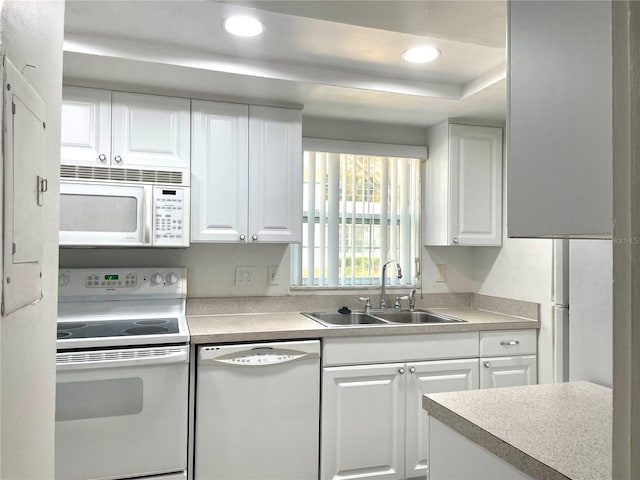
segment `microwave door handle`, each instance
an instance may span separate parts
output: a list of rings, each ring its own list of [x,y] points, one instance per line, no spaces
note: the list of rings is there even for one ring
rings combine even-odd
[[[151,235],[153,227],[153,221],[155,214],[153,206],[153,188],[150,186],[144,186],[144,208],[145,210],[143,214],[144,223],[143,228],[143,243],[146,245],[151,245],[152,242]]]

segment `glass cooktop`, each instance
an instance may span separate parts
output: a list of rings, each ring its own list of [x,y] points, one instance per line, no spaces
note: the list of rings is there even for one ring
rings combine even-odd
[[[179,333],[179,326],[177,318],[160,318],[156,319],[111,320],[72,321],[64,322],[58,322],[57,327],[57,340],[76,339],[84,339],[108,337],[121,337],[147,335],[153,335],[172,334]]]

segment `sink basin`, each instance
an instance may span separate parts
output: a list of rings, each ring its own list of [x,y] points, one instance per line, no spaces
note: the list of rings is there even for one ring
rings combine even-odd
[[[383,320],[361,312],[353,312],[345,314],[329,312],[319,312],[315,313],[302,313],[306,316],[322,324],[329,326],[343,326],[366,325],[383,325],[388,323]]]
[[[419,324],[450,323],[457,323],[464,322],[464,320],[455,319],[441,314],[427,311],[394,311],[375,314],[377,317],[391,323],[404,324]]]
[[[349,326],[366,325],[419,324],[454,323],[466,322],[463,320],[455,319],[438,313],[421,310],[411,312],[392,309],[381,310],[369,313],[359,312],[353,312],[344,314],[333,312],[302,313],[306,316],[326,326]]]

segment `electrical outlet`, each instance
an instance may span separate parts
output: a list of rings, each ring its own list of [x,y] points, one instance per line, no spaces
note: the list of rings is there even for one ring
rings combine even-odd
[[[278,285],[278,266],[276,265],[269,265],[267,269],[267,285],[272,286],[274,286]]]
[[[447,271],[447,267],[446,264],[436,264],[436,282],[446,282]]]
[[[237,266],[235,274],[235,286],[253,286],[255,277],[255,267],[249,267]]]

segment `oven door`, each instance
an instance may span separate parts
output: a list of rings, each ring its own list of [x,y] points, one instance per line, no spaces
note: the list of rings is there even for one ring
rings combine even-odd
[[[64,182],[60,183],[60,231],[59,238],[61,246],[151,246],[152,212],[152,191],[150,186],[142,185],[96,184]]]
[[[173,473],[182,475],[187,465],[188,358],[189,346],[162,346],[164,347],[63,352],[57,354],[55,453],[55,479],[61,480],[113,479]]]

